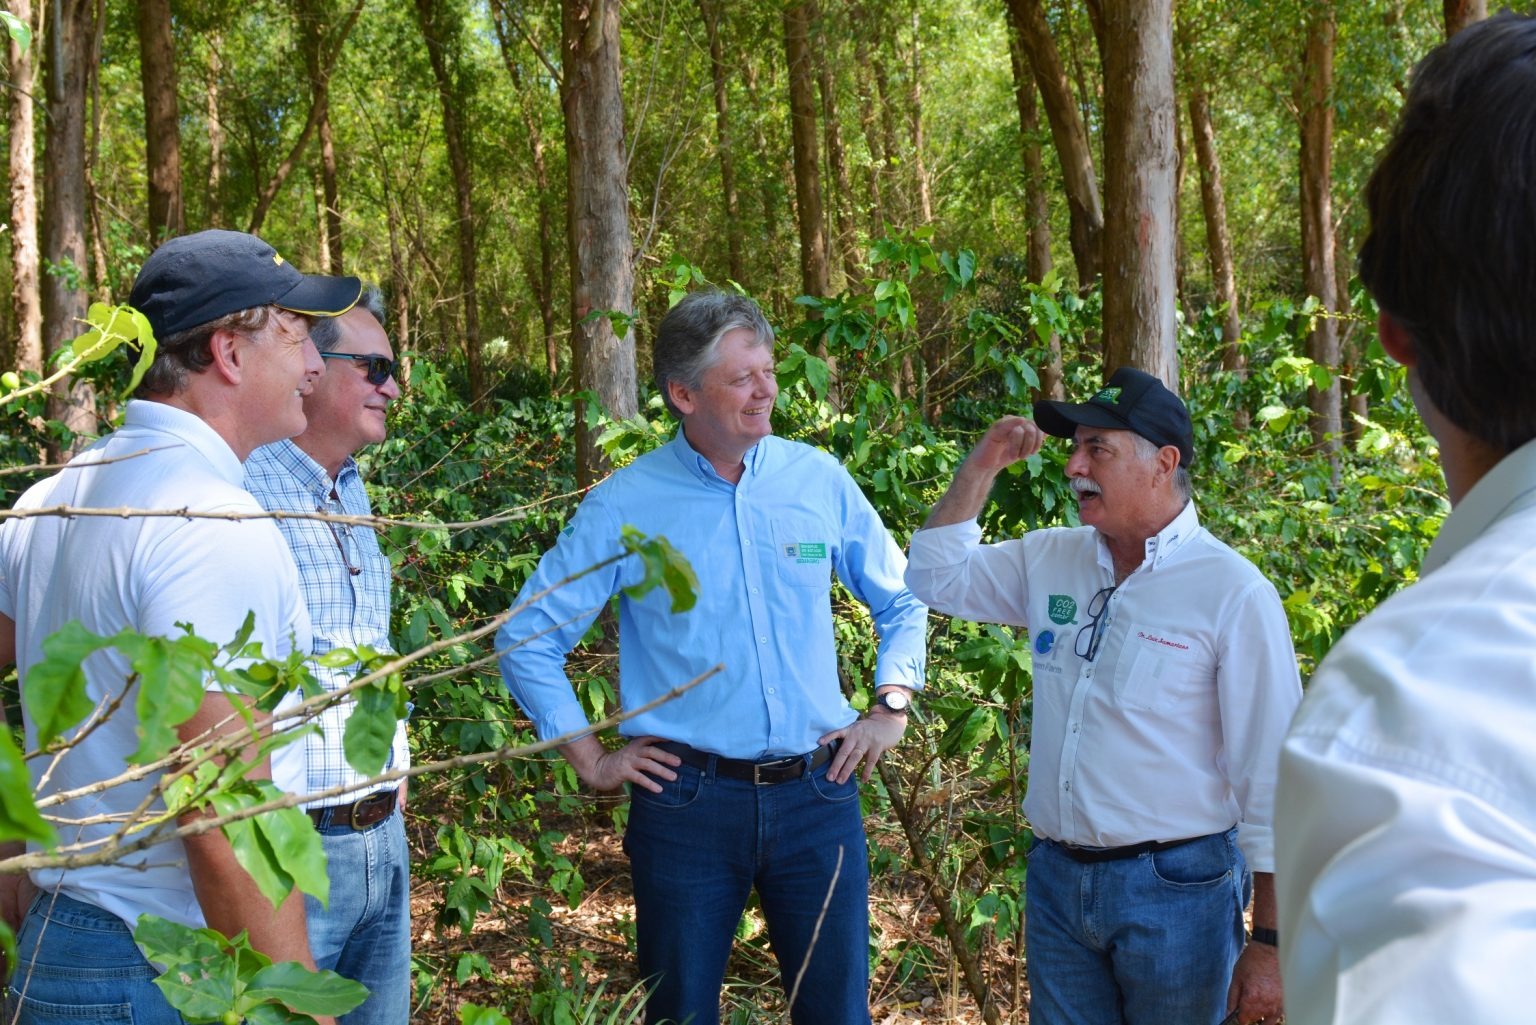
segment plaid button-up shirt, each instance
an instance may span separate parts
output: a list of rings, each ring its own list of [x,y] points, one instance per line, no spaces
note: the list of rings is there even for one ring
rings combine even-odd
[[[312,655],[319,656],[334,648],[367,645],[381,652],[393,650],[388,635],[390,608],[390,562],[381,551],[373,528],[307,519],[285,519],[277,522],[294,556],[313,629]],[[244,464],[246,489],[268,510],[317,511],[360,516],[371,516],[372,509],[354,459],[347,458],[336,481],[292,441],[286,440],[256,449]],[[305,739],[310,793],[363,780],[347,763],[343,749],[343,730],[354,703],[348,700],[327,709],[317,718],[322,732]],[[363,669],[356,663],[338,668],[310,667],[317,679],[331,692],[346,687]],[[388,768],[401,768],[410,764],[403,721],[397,726]],[[346,804],[396,784],[381,784],[324,803]]]

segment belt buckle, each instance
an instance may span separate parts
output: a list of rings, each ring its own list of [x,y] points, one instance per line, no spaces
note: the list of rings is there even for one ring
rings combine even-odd
[[[386,803],[383,814],[369,819],[367,822],[359,823],[359,815],[371,815],[378,803],[394,796],[391,791],[384,791],[355,802],[349,808],[348,825],[354,831],[361,831],[389,816],[390,809]]]
[[[783,780],[774,779],[770,780],[761,778],[763,770],[787,770],[791,764],[799,760],[799,756],[788,756],[783,758],[761,763],[753,763],[753,786],[772,785]]]

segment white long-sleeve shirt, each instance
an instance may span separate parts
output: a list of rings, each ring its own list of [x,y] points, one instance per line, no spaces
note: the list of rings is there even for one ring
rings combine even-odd
[[[966,619],[1024,626],[1030,631],[1033,660],[1033,734],[1025,812],[1036,834],[1078,845],[1108,847],[1205,835],[1238,826],[1238,842],[1252,871],[1273,871],[1273,801],[1279,745],[1300,698],[1300,684],[1287,622],[1275,589],[1254,566],[1200,526],[1192,502],[1161,532],[1147,541],[1144,561],[1104,602],[1098,649],[1092,662],[1084,657],[1095,595],[1115,582],[1109,549],[1092,527],[1039,529],[1017,539],[984,546],[974,521],[919,531],[912,541],[906,580],[913,593],[933,608]]]

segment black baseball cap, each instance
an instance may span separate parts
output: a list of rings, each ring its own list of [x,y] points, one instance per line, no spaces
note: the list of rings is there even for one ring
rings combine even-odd
[[[1130,430],[1160,447],[1170,445],[1179,449],[1181,466],[1187,467],[1192,462],[1193,444],[1191,419],[1185,404],[1156,377],[1134,368],[1125,367],[1117,370],[1106,380],[1104,387],[1084,404],[1040,400],[1034,404],[1034,421],[1049,435],[1072,438],[1078,426]]]
[[[214,229],[169,239],[152,254],[140,270],[130,294],[129,304],[145,315],[159,340],[245,309],[269,305],[308,316],[338,316],[356,304],[362,288],[359,278],[305,275],[289,264],[269,245],[252,234]]]

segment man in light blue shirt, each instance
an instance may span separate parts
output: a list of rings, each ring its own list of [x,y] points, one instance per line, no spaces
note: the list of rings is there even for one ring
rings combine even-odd
[[[409,857],[402,820],[405,787],[385,782],[305,805],[323,840],[330,883],[329,905],[306,897],[308,935],[317,965],[364,984],[370,991],[366,1002],[340,1019],[341,1025],[403,1025],[410,1017],[410,956]],[[256,449],[244,464],[247,488],[265,509],[368,516],[373,512],[353,454],[386,438],[386,409],[400,394],[393,351],[383,327],[384,309],[379,289],[367,285],[356,307],[341,316],[316,322],[309,332],[327,368],[303,403],[308,424],[303,434]],[[277,523],[293,555],[312,626],[311,654],[317,658],[338,647],[389,651],[390,565],[370,527],[319,519],[285,518]],[[307,793],[361,784],[368,778],[349,766],[343,744],[345,725],[355,703],[347,699],[321,712],[318,731],[306,738]],[[364,670],[359,663],[330,667],[311,662],[312,671],[328,692],[344,689]],[[403,721],[396,726],[388,769],[410,764]]]
[[[661,321],[653,353],[657,387],[682,426],[675,439],[595,487],[519,595],[516,614],[497,636],[504,679],[545,740],[577,733],[589,725],[564,673],[565,657],[610,598],[619,593],[619,667],[622,704],[635,709],[721,664],[723,671],[664,705],[630,719],[620,729],[628,743],[612,751],[589,734],[560,747],[583,781],[600,791],[630,784],[633,802],[624,843],[634,880],[639,968],[649,990],[648,1019],[714,1024],[731,940],[751,890],[757,889],[796,1023],[868,1023],[868,873],[856,769],[868,780],[879,757],[902,738],[910,695],[924,683],[926,609],[903,585],[904,556],[848,473],[827,453],[773,437],[770,419],[777,393],[772,330],[751,299],[705,291],[686,297]],[[841,695],[830,589],[833,575],[868,608],[880,641],[874,674],[876,704],[861,718]],[[621,593],[643,575],[635,559],[620,560],[568,583],[564,581],[620,553],[623,526],[666,538],[689,559],[699,578],[698,604],[675,616],[663,592],[635,598]]]

